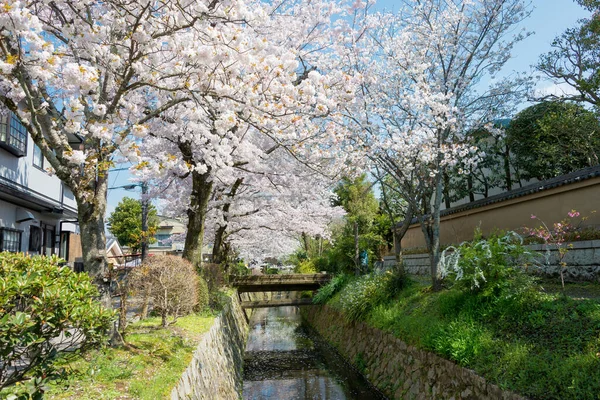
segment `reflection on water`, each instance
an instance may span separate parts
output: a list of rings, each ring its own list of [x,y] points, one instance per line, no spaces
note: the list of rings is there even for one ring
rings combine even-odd
[[[379,393],[371,389],[367,382],[350,368],[338,355],[316,338],[311,338],[306,328],[302,326],[298,307],[277,307],[271,308],[255,309],[250,322],[250,331],[245,354],[243,398],[255,400],[278,399],[304,400],[313,399],[346,399],[369,400],[384,399]]]

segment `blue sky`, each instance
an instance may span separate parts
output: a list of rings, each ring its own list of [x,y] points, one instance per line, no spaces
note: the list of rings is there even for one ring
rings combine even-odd
[[[520,43],[514,48],[511,60],[506,64],[504,73],[519,72],[532,72],[531,66],[535,64],[540,54],[550,51],[552,40],[568,28],[574,26],[578,19],[589,16],[589,13],[571,0],[533,0],[532,4],[534,8],[532,14],[518,29],[524,28],[535,33]],[[121,189],[109,190],[107,216],[111,213],[123,197],[140,198],[140,191],[139,187],[131,191]],[[111,172],[109,182],[109,187],[128,185],[130,176],[127,171]],[[398,1],[392,0],[381,0],[376,4],[377,9],[392,9],[397,8]],[[539,84],[538,89],[557,90],[552,83],[546,81]]]

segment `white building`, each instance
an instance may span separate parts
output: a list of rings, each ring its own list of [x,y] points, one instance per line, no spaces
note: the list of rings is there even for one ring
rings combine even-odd
[[[166,254],[182,254],[185,242],[185,234],[187,229],[186,224],[177,219],[159,215],[159,223],[156,232],[154,236],[155,242],[149,245],[149,254],[163,255]]]
[[[56,254],[65,259],[72,265],[81,255],[81,243],[79,238],[77,220],[77,206],[73,193],[53,174],[49,164],[19,121],[12,113],[4,111],[0,115],[0,251],[21,252],[46,255]],[[74,135],[72,141],[75,147],[82,141]]]

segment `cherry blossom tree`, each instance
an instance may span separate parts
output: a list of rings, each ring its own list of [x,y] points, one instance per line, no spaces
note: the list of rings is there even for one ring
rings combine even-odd
[[[353,99],[355,80],[332,63],[331,49],[346,28],[343,21],[332,23],[332,15],[344,12],[335,3],[324,1],[286,1],[275,4],[255,4],[254,19],[247,17],[245,24],[222,24],[218,34],[220,45],[199,46],[193,51],[199,53],[216,52],[211,62],[205,61],[206,77],[186,82],[192,93],[193,101],[179,104],[148,124],[147,131],[152,139],[146,138],[141,146],[138,168],[141,175],[162,176],[164,185],[180,187],[174,180],[183,179],[191,185],[184,197],[189,201],[185,211],[188,227],[183,257],[199,265],[210,198],[224,196],[232,198],[244,180],[236,171],[264,174],[263,165],[273,152],[280,151],[315,170],[320,169],[332,159],[341,157],[335,150],[335,143],[344,133],[339,106]],[[283,31],[279,28],[283,22],[290,29]],[[226,202],[218,206],[226,210],[230,207]]]
[[[439,288],[437,269],[440,256],[440,214],[443,192],[443,175],[451,167],[463,173],[478,160],[477,149],[466,144],[463,136],[470,128],[482,125],[508,112],[507,108],[526,87],[526,82],[519,79],[496,79],[496,75],[509,58],[513,45],[527,35],[522,32],[515,32],[515,26],[529,15],[529,9],[523,0],[405,0],[397,13],[362,14],[367,33],[356,38],[349,64],[365,78],[361,97],[349,111],[347,120],[356,125],[355,147],[367,149],[368,158],[383,171],[395,179],[408,205],[404,226],[411,222],[413,215],[418,217],[430,252],[431,274],[435,289]]]
[[[77,202],[85,269],[100,282],[106,272],[105,247],[105,219],[108,172],[117,151],[136,156],[138,149],[134,136],[146,136],[146,125],[172,107],[193,100],[193,91],[211,74],[205,59],[218,57],[207,46],[204,52],[195,51],[202,44],[221,43],[218,26],[245,20],[252,12],[245,1],[223,0],[129,2],[118,0],[96,1],[92,0],[20,1],[1,1],[0,12],[0,52],[0,101],[19,118],[58,176],[73,192]]]

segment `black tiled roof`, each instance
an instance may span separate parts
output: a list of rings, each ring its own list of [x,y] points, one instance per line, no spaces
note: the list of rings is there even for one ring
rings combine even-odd
[[[589,167],[550,179],[533,183],[528,185],[499,194],[443,210],[440,213],[441,217],[469,210],[512,199],[544,191],[565,185],[571,184],[600,176],[600,165]],[[411,225],[419,221],[416,218],[411,221]]]

